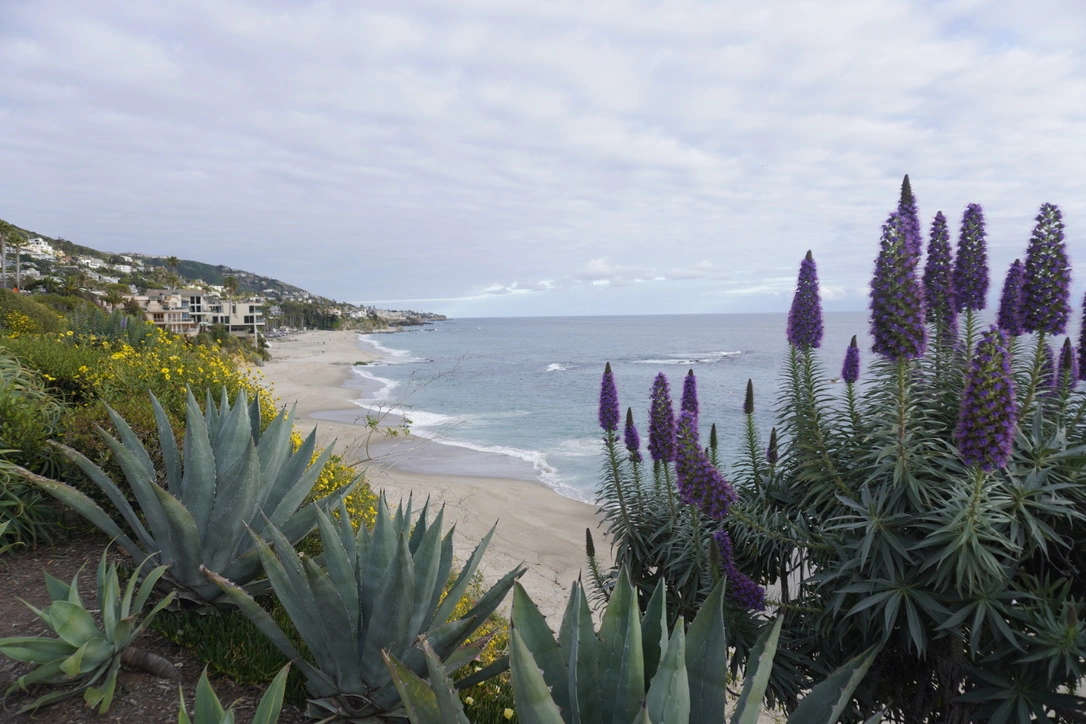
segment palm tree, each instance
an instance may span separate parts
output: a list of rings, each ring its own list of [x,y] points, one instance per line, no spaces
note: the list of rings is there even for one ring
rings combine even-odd
[[[8,238],[8,244],[14,248],[15,258],[15,288],[21,290],[21,250],[26,244],[27,238],[18,233],[12,233],[9,229]]]
[[[8,225],[5,223],[0,222],[0,288],[7,288],[6,253],[5,231]]]
[[[232,275],[224,277],[223,282],[223,286],[230,296],[236,295],[238,288],[238,281],[236,277]]]
[[[120,285],[110,285],[103,296],[103,300],[107,302],[110,306],[110,311],[115,311],[119,305],[123,303],[125,299],[124,293],[126,289]]]

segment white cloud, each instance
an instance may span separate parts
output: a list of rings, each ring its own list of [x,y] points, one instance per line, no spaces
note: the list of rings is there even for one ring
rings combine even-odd
[[[661,289],[700,290],[699,304],[764,293],[786,306],[799,261],[807,249],[814,251],[827,300],[862,303],[882,221],[895,203],[901,173],[910,172],[926,220],[940,207],[954,226],[971,200],[986,205],[995,274],[1023,251],[1036,209],[1043,200],[1062,204],[1075,256],[1076,224],[1086,217],[1086,197],[1076,163],[1086,150],[1081,108],[1086,104],[1086,6],[1054,0],[1025,4],[1010,0],[764,2],[746,9],[691,0],[661,5],[625,0],[598,3],[410,0],[378,7],[338,0],[317,4],[247,0],[194,0],[147,4],[44,0],[0,5],[0,169],[1,215],[16,224],[108,249],[171,254],[252,269],[339,298],[501,301],[595,304],[622,298],[624,311],[685,311],[691,295],[676,295],[673,308],[661,309]]]

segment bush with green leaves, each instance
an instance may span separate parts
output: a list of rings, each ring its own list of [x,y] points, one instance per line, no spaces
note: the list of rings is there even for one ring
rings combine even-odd
[[[636,592],[627,574],[621,571],[609,599],[598,632],[594,628],[588,600],[580,586],[574,583],[557,638],[527,593],[517,583],[514,593],[510,656],[514,696],[520,721],[536,724],[573,724],[577,722],[699,723],[725,721],[727,713],[728,644],[722,610],[725,582],[718,582],[688,629],[680,617],[669,633],[666,618],[666,584],[661,580],[642,615],[638,607]],[[390,655],[385,657],[412,724],[469,723],[453,685],[429,646],[423,645],[427,655],[429,684]],[[787,720],[796,724],[833,724],[847,708],[852,694],[874,659],[877,646],[844,665],[811,690]],[[777,619],[754,645],[746,670],[743,690],[731,705],[733,724],[754,724],[759,718],[783,620]],[[875,723],[882,718],[878,712],[866,721]]]
[[[63,328],[64,322],[62,317],[46,306],[25,295],[16,293],[8,289],[0,288],[0,338],[57,331]]]
[[[233,708],[225,709],[208,681],[206,667],[198,682],[194,699],[193,713],[191,718],[185,706],[183,691],[181,695],[181,704],[177,724],[234,724],[235,718]],[[278,720],[282,705],[289,669],[289,664],[280,670],[266,690],[251,720],[252,724],[275,724]]]
[[[250,531],[259,537],[274,529],[277,537],[295,544],[316,527],[319,509],[336,507],[352,487],[348,484],[316,502],[302,506],[315,485],[330,451],[326,450],[315,458],[315,430],[296,451],[291,442],[293,414],[281,413],[262,431],[259,398],[250,404],[242,391],[231,405],[224,392],[219,406],[208,396],[203,413],[190,391],[188,397],[183,456],[177,445],[175,433],[157,399],[150,397],[159,428],[159,441],[166,469],[162,482],[144,445],[123,418],[110,410],[120,440],[102,431],[103,437],[120,463],[137,506],[130,505],[122,489],[92,462],[72,448],[60,447],[109,498],[119,520],[109,515],[87,495],[69,485],[24,472],[25,477],[97,526],[138,562],[150,558],[169,567],[164,580],[178,591],[179,597],[199,606],[227,604],[219,587],[207,578],[204,569],[221,574],[256,594],[267,590],[258,551]]]
[[[875,355],[861,383],[858,344],[844,350],[843,385],[835,389],[814,339],[789,334],[790,354],[779,405],[780,452],[767,460],[759,443],[749,446],[751,462],[736,477],[744,494],[731,519],[736,551],[744,568],[780,590],[779,606],[786,620],[782,641],[793,653],[797,669],[813,677],[878,642],[883,648],[857,695],[865,705],[885,705],[894,721],[1080,721],[1084,701],[1069,694],[1086,673],[1086,527],[1086,396],[1076,390],[1081,352],[1068,339],[1058,356],[1048,345],[1067,331],[1069,267],[1059,210],[1043,205],[1023,265],[1011,266],[995,326],[981,323],[988,283],[982,209],[972,203],[964,213],[956,263],[951,261],[945,219],[935,218],[923,280],[919,274],[921,245],[914,198],[906,176],[899,207],[885,224],[872,287],[871,333]],[[816,285],[814,300],[792,305],[803,329],[822,324]]]
[[[424,636],[440,661],[452,671],[476,658],[485,641],[466,643],[501,602],[523,569],[514,569],[493,585],[465,615],[452,617],[479,564],[494,529],[480,542],[451,585],[447,586],[453,563],[452,530],[442,538],[443,509],[428,523],[428,503],[414,520],[410,501],[391,514],[382,495],[373,528],[352,528],[345,506],[341,506],[338,520],[318,512],[323,555],[317,560],[296,552],[290,541],[269,525],[271,545],[253,537],[273,589],[309,651],[304,657],[266,611],[254,599],[223,576],[208,574],[252,621],[302,671],[307,683],[310,716],[360,721],[401,710],[400,696],[381,657],[386,651],[419,675],[427,670],[426,657],[415,641]],[[502,671],[503,661],[459,683],[466,686]]]
[[[41,539],[51,540],[50,531],[60,519],[39,490],[25,483],[14,471],[13,465],[18,464],[49,475],[58,469],[56,452],[47,442],[56,434],[62,407],[46,390],[39,376],[24,367],[0,347],[0,522],[9,523],[0,540],[11,540],[13,545],[32,545]]]
[[[0,638],[0,652],[12,658],[36,665],[31,672],[22,676],[5,692],[5,696],[33,685],[46,685],[66,687],[43,695],[20,709],[19,714],[31,711],[82,692],[88,707],[96,708],[100,714],[107,711],[113,699],[118,672],[122,663],[138,666],[154,673],[172,678],[180,678],[179,672],[161,657],[131,647],[132,643],[158,612],[170,604],[174,596],[171,592],[140,618],[157,582],[165,574],[166,566],[160,566],[141,577],[142,563],[130,576],[122,593],[116,564],[107,564],[106,552],[102,553],[97,572],[97,601],[101,627],[82,602],[77,585],[78,573],[68,585],[45,572],[45,577],[51,603],[42,609],[29,606],[55,633],[58,637],[18,637]]]

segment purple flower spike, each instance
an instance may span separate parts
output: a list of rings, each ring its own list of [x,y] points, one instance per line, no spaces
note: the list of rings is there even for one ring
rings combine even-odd
[[[654,381],[651,396],[649,440],[648,449],[653,460],[659,462],[669,462],[675,459],[675,418],[667,378],[663,373],[659,373]]]
[[[691,412],[694,422],[694,427],[695,435],[697,432],[698,410],[697,388],[696,379],[693,370],[690,369],[684,379],[683,390],[680,403],[680,410]]]
[[[620,415],[617,391],[611,367],[608,361],[605,367],[601,384],[599,404],[599,423],[604,432],[613,433],[618,429]]]
[[[1019,336],[1025,334],[1023,310],[1024,296],[1023,292],[1024,276],[1024,266],[1021,261],[1016,259],[1010,267],[1004,282],[997,319],[998,326],[1011,336]]]
[[[912,191],[908,174],[903,177],[898,208],[898,214],[902,221],[902,227],[905,237],[906,247],[910,255],[919,258],[922,244],[921,231],[915,196]]]
[[[1068,392],[1074,389],[1079,378],[1079,370],[1076,350],[1073,345],[1070,337],[1066,337],[1060,353],[1058,372],[1058,381],[1061,392]]]
[[[846,352],[842,368],[841,377],[844,382],[848,384],[854,384],[859,379],[860,367],[860,355],[857,343],[857,336],[854,335]]]
[[[754,392],[752,379],[748,378],[745,395],[743,409],[744,414],[749,415],[754,414]]]
[[[641,463],[643,458],[640,452],[640,437],[635,425],[633,416],[632,409],[628,408],[626,416],[624,435],[624,442],[629,454],[631,463]]]
[[[972,310],[982,310],[986,308],[989,282],[987,260],[985,223],[982,208],[979,204],[970,203],[963,214],[953,278],[957,311]]]
[[[1078,354],[1079,358],[1079,371],[1080,379],[1086,379],[1086,297],[1084,297],[1083,304],[1084,311],[1082,321],[1082,327],[1080,334]]]
[[[979,465],[982,470],[989,471],[1005,466],[1010,458],[1017,419],[1015,392],[1005,333],[993,325],[981,338],[968,368],[957,424],[953,434],[954,442],[966,464]]]
[[[788,318],[787,335],[789,343],[796,347],[820,348],[823,331],[822,315],[816,266],[811,251],[808,251],[800,267],[796,289]]]
[[[722,520],[727,514],[730,507],[739,497],[734,489],[699,447],[694,429],[693,415],[688,411],[683,411],[679,417],[676,439],[676,488],[683,503],[696,506],[707,516],[716,520]]]
[[[769,442],[766,453],[766,459],[769,464],[774,465],[778,462],[779,457],[778,450],[778,442],[777,431],[775,427],[772,427],[770,435]]]
[[[1023,289],[1025,330],[1032,332],[1041,332],[1053,334],[1064,334],[1070,314],[1069,291],[1071,272],[1064,239],[1062,216],[1060,210],[1054,204],[1046,203],[1041,206],[1027,251]]]
[[[954,293],[952,252],[946,218],[940,210],[936,215],[932,225],[926,263],[922,279],[925,293],[926,313],[927,322],[936,325],[943,325],[942,329],[949,342],[957,337],[957,306]]]
[[[713,534],[714,539],[717,543],[721,556],[721,564],[728,581],[727,590],[728,596],[749,610],[763,611],[765,607],[765,590],[738,569],[734,559],[734,549],[728,531],[720,530]]]
[[[900,217],[894,212],[883,227],[880,252],[876,262],[874,277],[871,286],[871,330],[874,340],[873,351],[894,360],[912,359],[922,356],[926,349],[926,334],[922,286],[916,276],[917,257],[908,253]]]

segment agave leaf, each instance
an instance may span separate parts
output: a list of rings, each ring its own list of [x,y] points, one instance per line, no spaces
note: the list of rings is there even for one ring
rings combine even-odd
[[[568,685],[572,720],[575,724],[582,722],[586,724],[602,720],[599,674],[599,655],[600,643],[594,628],[589,604],[583,589],[578,582],[574,582],[560,632],[559,642],[566,660],[569,673]]]
[[[360,604],[364,621],[364,627],[368,625],[368,621],[374,609],[375,601],[382,575],[388,568],[397,550],[397,531],[394,527],[384,496],[378,498],[375,524],[371,532],[366,530],[364,526],[360,526],[358,540],[360,544],[358,550],[360,590]]]
[[[159,540],[167,526],[165,514],[152,489],[156,476],[146,452],[138,438],[125,421],[113,411],[107,408],[116,428],[124,440],[124,444],[101,429],[99,433],[116,458],[147,522],[148,526],[160,548],[169,549],[169,541]]]
[[[258,507],[262,510],[270,510],[267,497],[272,493],[276,481],[283,466],[290,457],[293,451],[290,440],[292,429],[290,416],[284,412],[276,416],[255,442],[260,463],[261,475],[261,496]]]
[[[410,631],[423,631],[434,609],[429,605],[435,594],[439,593],[445,581],[438,578],[441,565],[440,555],[442,542],[440,537],[444,511],[443,507],[438,513],[433,523],[421,535],[417,534],[420,526],[416,525],[409,546],[412,556],[414,571],[413,589],[415,594],[412,600],[413,605],[408,626]],[[419,520],[425,520],[427,506],[424,507]]]
[[[476,547],[442,601],[441,605],[435,612],[429,625],[446,621],[452,614],[457,604],[464,594],[496,529],[496,523],[488,532]],[[452,536],[453,530],[447,535]]]
[[[780,632],[783,624],[783,616],[778,616],[773,625],[764,629],[749,654],[744,679],[744,685],[731,721],[734,724],[756,724],[762,707],[762,700],[771,675]]]
[[[648,719],[657,722],[690,722],[690,692],[685,660],[685,638],[683,621],[680,617],[649,687],[644,710]]]
[[[357,641],[360,616],[358,584],[354,563],[351,559],[354,550],[353,541],[344,542],[336,530],[330,518],[319,510],[317,515],[323,549],[323,562],[341,600],[346,608],[348,617],[351,622],[351,642]],[[341,510],[341,516],[346,512]]]
[[[252,724],[274,724],[278,721],[285,692],[285,689],[290,668],[290,664],[286,664],[280,671],[269,685],[263,696],[253,717]]]
[[[260,398],[259,394],[255,394],[253,400],[248,406],[247,410],[249,415],[249,424],[254,444],[258,442],[261,435],[261,429],[262,421],[261,417]]]
[[[89,708],[96,708],[99,714],[106,713],[114,697],[117,673],[120,666],[120,657],[115,657],[106,674],[105,679],[100,686],[87,688],[84,693],[84,700]]]
[[[171,494],[180,499],[183,495],[182,486],[182,467],[176,438],[171,424],[164,410],[156,397],[152,393],[151,401],[158,431],[160,449],[164,463],[167,481],[167,488]],[[191,392],[187,390],[187,397],[191,397]]]
[[[247,449],[239,457],[236,464],[229,469],[217,487],[209,523],[210,528],[205,535],[208,557],[202,562],[213,570],[219,570],[235,558],[240,547],[248,547],[248,538],[244,533],[244,526],[251,522],[251,518],[262,515],[255,505],[260,481],[259,461],[250,439],[246,438]]]
[[[456,724],[469,724],[463,709],[461,701],[441,661],[424,637],[420,643],[425,655],[431,686],[435,692],[438,704],[445,717],[445,722],[456,722]]]
[[[97,595],[103,630],[109,632],[115,626],[118,619],[120,591],[116,566],[109,566],[107,571],[106,551],[102,552],[97,572]]]
[[[139,571],[143,563],[130,578],[125,597],[122,603],[122,618],[126,618],[141,611],[157,583],[167,570],[167,566],[159,566],[155,568],[142,579],[139,589],[133,600],[129,593],[133,581],[137,580]]]
[[[551,692],[552,698],[561,711],[570,711],[569,673],[560,648],[551,631],[544,617],[518,581],[513,587],[512,622],[532,656]]]
[[[314,429],[296,452],[295,450],[280,468],[277,476],[268,491],[262,508],[274,525],[282,526],[292,513],[297,510],[308,496],[321,468],[330,454],[330,447],[311,466],[310,461],[316,448],[316,434]],[[317,468],[314,475],[312,468]]]
[[[170,567],[169,575],[172,579],[186,586],[193,586],[203,582],[204,578],[200,574],[201,553],[200,532],[189,511],[175,498],[156,484],[150,483],[150,487],[157,498],[165,523],[160,536],[169,542],[163,541],[162,562]]]
[[[517,628],[510,630],[510,668],[516,707],[520,719],[526,724],[564,724],[561,713],[551,696],[546,682],[529,649],[521,637]]]
[[[654,591],[649,601],[641,621],[646,685],[654,676],[662,656],[668,647],[668,642],[666,622],[666,591],[662,577]]]
[[[439,705],[435,690],[410,669],[389,653],[382,651],[382,658],[390,673],[390,677],[403,703],[405,713],[413,724],[442,724],[447,720]]]
[[[295,647],[267,612],[241,588],[219,575],[204,569],[205,575],[220,587],[228,598],[236,605],[285,657],[297,664],[310,686],[318,692],[335,691],[335,685],[327,676],[303,659]],[[319,697],[325,694],[317,693]]]
[[[16,467],[16,472],[29,481],[81,515],[107,535],[113,539],[135,559],[141,560],[148,555],[141,547],[135,544],[105,512],[91,499],[83,493],[68,485],[42,477],[24,469]],[[148,534],[147,539],[153,541]],[[147,535],[145,529],[142,534]]]
[[[193,519],[202,535],[201,544],[210,533],[209,524],[218,477],[216,472],[215,457],[211,444],[208,423],[190,390],[187,396],[186,427],[184,443],[184,467],[181,480],[181,500],[190,511]],[[206,408],[209,414],[216,409],[207,392],[208,400]]]
[[[103,638],[95,638],[87,641],[76,650],[61,663],[61,671],[72,678],[91,671],[109,660],[115,653],[113,646]]]
[[[450,579],[454,559],[453,538],[452,540],[455,524],[441,541],[439,556],[439,567],[436,576],[436,580],[443,583]],[[436,614],[444,591],[444,585],[435,585],[431,591],[427,610]],[[424,621],[423,625],[428,627],[443,623],[445,619],[438,619],[434,616],[428,621]]]
[[[602,619],[600,629],[600,692],[601,705],[615,724],[631,721],[636,715],[643,699],[645,683],[639,609],[636,600],[636,595],[624,568],[610,598]]]
[[[207,724],[213,722],[220,722],[225,712],[224,708],[210,684],[207,675],[207,667],[205,666],[196,687],[194,699],[194,719],[201,724]]]
[[[380,612],[362,623],[365,631],[361,658],[362,678],[375,688],[382,686],[389,682],[388,670],[381,664],[380,651],[384,649],[399,657],[410,647],[418,632],[409,630],[414,583],[413,565],[405,533],[401,531],[398,536],[396,555],[380,578],[380,584],[374,602],[374,611]]]
[[[471,633],[477,629],[478,625],[476,617],[467,617],[449,622],[426,633],[427,639],[439,657],[443,660],[450,656]],[[402,662],[412,670],[420,673],[424,671],[426,666],[421,649],[417,647],[412,647],[403,654]]]
[[[234,405],[222,408],[227,410],[224,415],[221,409],[218,429],[213,431],[211,438],[216,467],[216,475],[219,480],[229,480],[229,471],[235,468],[246,454],[248,448],[252,443],[252,436],[247,407],[245,390],[239,390],[236,396]],[[219,486],[216,491],[216,497],[221,491],[223,487]]]
[[[69,595],[69,584],[65,583],[54,577],[47,572],[44,572],[47,590],[51,601],[60,600],[66,600]]]
[[[308,558],[304,558],[302,562],[313,597],[319,607],[321,618],[321,630],[325,643],[326,659],[333,662],[337,680],[343,682],[356,680],[358,676],[358,618],[351,615],[328,574]]]
[[[686,664],[690,683],[692,721],[724,721],[726,698],[727,648],[722,611],[724,587],[726,579],[722,578],[706,599],[687,632]]]
[[[832,723],[837,721],[850,700],[853,692],[867,672],[881,648],[881,644],[872,647],[852,659],[837,669],[808,693],[788,718],[789,724],[816,724],[820,722]]]
[[[76,648],[63,640],[40,637],[10,637],[0,639],[0,653],[19,661],[38,664],[43,664],[54,661],[61,661],[71,655]]]
[[[118,637],[114,637],[115,645],[118,650],[128,645],[147,627],[157,614],[169,606],[173,602],[176,595],[176,591],[171,591],[147,613],[129,635],[123,638]],[[124,623],[133,621],[131,617],[123,620],[118,624],[118,628]]]
[[[55,601],[46,610],[49,617],[49,623],[59,638],[75,647],[79,647],[93,638],[101,638],[101,633],[93,619],[83,606],[66,601]]]

